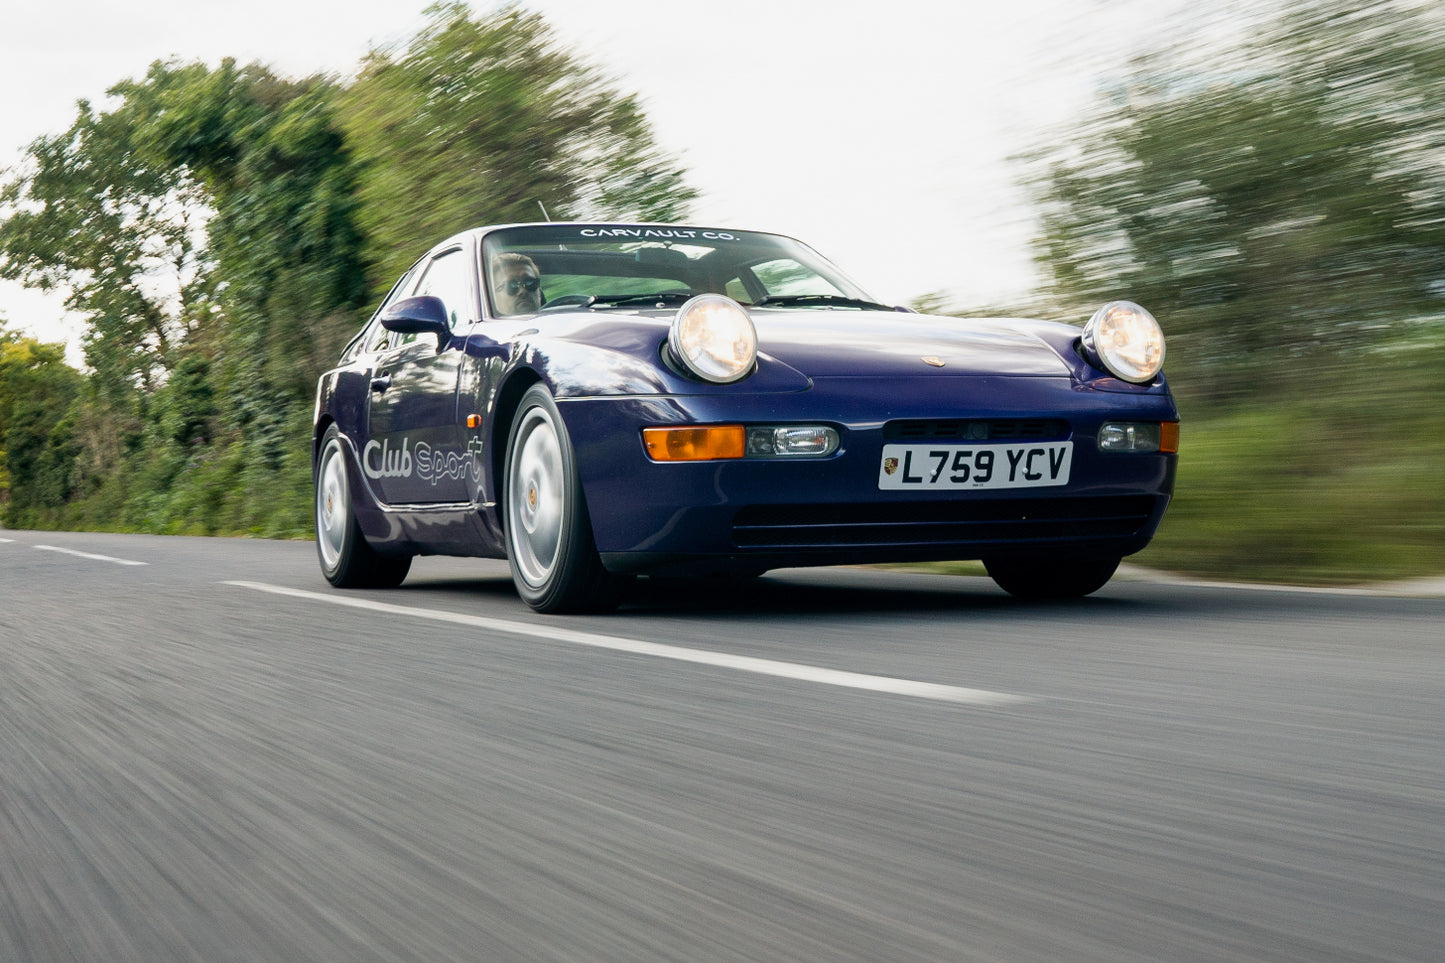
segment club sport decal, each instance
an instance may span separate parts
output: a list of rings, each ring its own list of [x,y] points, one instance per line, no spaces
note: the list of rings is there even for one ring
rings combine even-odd
[[[481,481],[481,438],[473,438],[466,450],[450,449],[436,449],[425,442],[417,442],[413,445],[408,437],[403,435],[399,449],[391,450],[389,441],[369,440],[362,451],[362,467],[366,475],[372,479],[417,477],[434,485],[443,480],[457,480],[469,477],[474,481]]]

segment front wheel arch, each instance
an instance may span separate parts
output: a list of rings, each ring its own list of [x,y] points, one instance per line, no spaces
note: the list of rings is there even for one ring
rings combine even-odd
[[[328,430],[335,424],[335,419],[329,414],[324,414],[317,423],[313,431],[313,445],[312,456],[313,478],[315,475]]]
[[[506,445],[510,438],[513,423],[520,405],[521,399],[533,385],[544,384],[538,372],[524,367],[513,372],[502,385],[496,396],[492,426],[489,436],[492,440],[489,470],[492,496],[497,506],[497,516],[505,530],[504,513],[501,506],[504,495],[507,450]]]
[[[616,607],[624,580],[605,569],[598,554],[573,446],[553,397],[544,384],[534,383],[522,395],[509,428],[499,500],[509,567],[519,595],[534,610],[545,613],[600,611]]]

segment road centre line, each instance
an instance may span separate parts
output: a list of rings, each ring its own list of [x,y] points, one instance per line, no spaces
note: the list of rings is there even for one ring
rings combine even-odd
[[[108,562],[128,566],[144,566],[150,564],[146,562],[124,559],[98,554],[89,553],[61,547],[46,545],[34,545],[35,549],[66,554],[85,559]]]
[[[577,631],[558,626],[528,623],[391,604],[358,597],[328,594],[247,581],[228,581],[221,584],[263,592],[406,617],[433,620],[506,633],[633,654],[650,656],[796,680],[978,706],[1013,705],[1035,701],[1029,697],[1000,692],[872,675]]]

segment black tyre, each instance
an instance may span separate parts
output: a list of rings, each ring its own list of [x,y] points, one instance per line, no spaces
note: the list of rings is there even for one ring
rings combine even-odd
[[[1120,563],[1120,558],[1070,558],[1009,557],[984,560],[987,572],[1000,588],[1014,596],[1026,599],[1063,599],[1087,596],[1101,588],[1110,580]]]
[[[523,395],[509,435],[505,466],[505,484],[502,501],[510,570],[519,595],[534,611],[555,613],[610,610],[619,601],[623,580],[605,571],[598,556],[572,444],[550,393],[541,385],[534,385]]]
[[[388,588],[400,585],[409,572],[411,557],[387,557],[376,552],[366,540],[356,520],[344,446],[338,429],[333,424],[325,434],[315,473],[315,514],[318,554],[323,574],[330,583],[339,588]]]

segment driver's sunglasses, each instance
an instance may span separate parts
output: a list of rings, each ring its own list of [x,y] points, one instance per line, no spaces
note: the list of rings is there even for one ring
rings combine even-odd
[[[506,290],[508,294],[514,296],[518,294],[524,289],[530,292],[538,291],[540,282],[538,278],[534,277],[526,277],[509,279],[506,284]]]

